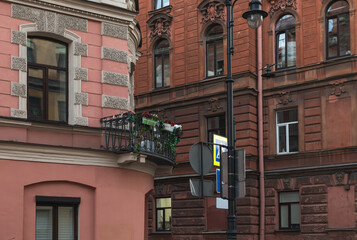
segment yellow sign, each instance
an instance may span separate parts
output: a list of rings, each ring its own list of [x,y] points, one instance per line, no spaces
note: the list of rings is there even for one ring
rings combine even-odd
[[[214,162],[214,166],[220,166],[221,158],[221,150],[222,152],[226,152],[229,150],[221,145],[226,146],[228,145],[228,141],[226,137],[224,137],[214,134],[213,137],[213,143],[219,145],[214,145],[213,158]]]

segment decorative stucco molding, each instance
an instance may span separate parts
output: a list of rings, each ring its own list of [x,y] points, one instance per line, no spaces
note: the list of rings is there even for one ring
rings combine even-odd
[[[288,91],[284,91],[286,90],[282,91],[279,94],[279,100],[278,104],[285,105],[286,105],[292,102],[291,95],[290,97],[290,92]]]
[[[88,69],[82,68],[77,67],[76,69],[75,67],[75,73],[74,80],[77,80],[88,81]]]
[[[15,82],[11,82],[11,94],[12,96],[27,97],[27,89],[25,84],[20,84]]]
[[[84,126],[88,126],[88,118],[86,117],[76,117],[74,120],[74,125]]]
[[[87,20],[80,18],[62,14],[51,12],[40,9],[25,6],[16,4],[11,4],[11,17],[27,20],[35,23],[36,25],[37,31],[41,31],[55,33],[59,35],[64,35],[66,29],[71,29],[84,32],[87,32],[88,26]]]
[[[117,25],[119,24],[114,24],[103,22],[102,25],[102,35],[104,35],[120,39],[128,40],[128,30],[127,26]]]
[[[296,10],[297,8],[297,1],[295,0],[268,0],[272,6],[270,7],[269,11],[269,15],[272,17],[275,13],[279,11],[279,10],[284,11],[287,9],[292,9]]]
[[[166,36],[169,37],[171,36],[171,30],[170,26],[172,21],[172,16],[168,14],[160,13],[159,14],[153,15],[147,22],[148,25],[151,31],[149,35],[149,38],[152,40],[156,37]]]
[[[102,107],[106,108],[110,108],[124,110],[128,110],[128,99],[126,98],[116,97],[114,96],[102,95]]]
[[[11,108],[11,117],[19,118],[23,118],[26,119],[27,117],[27,111],[25,111],[18,109]]]
[[[209,106],[207,110],[209,111],[216,112],[220,109],[223,109],[222,105],[220,104],[222,103],[219,103],[217,98],[211,98],[208,100]]]
[[[76,93],[75,96],[75,100],[74,104],[79,105],[79,104],[87,106],[88,104],[88,93]]]
[[[110,84],[115,85],[124,86],[128,86],[129,79],[128,75],[117,73],[105,71],[102,71],[102,83]]]
[[[108,60],[125,63],[129,62],[128,61],[128,53],[124,51],[116,49],[106,47],[102,47],[102,58]]]
[[[27,63],[26,58],[23,58],[15,56],[11,56],[11,69],[16,70],[22,71],[25,72],[27,71]]]
[[[11,33],[11,43],[19,44],[25,46],[27,45],[27,38],[26,33],[14,30],[12,30]]]
[[[202,24],[204,24],[210,21],[210,22],[214,22],[218,19],[224,21],[225,17],[225,5],[223,1],[224,0],[204,0],[206,1],[202,1],[198,6],[198,10],[199,9],[202,15],[201,25]]]
[[[77,55],[84,56],[88,56],[88,48],[87,44],[79,43],[80,42],[75,42],[74,47],[74,54]]]
[[[346,93],[345,87],[344,86],[344,82],[345,84],[346,80],[335,80],[337,81],[332,81],[331,80],[330,85],[332,88],[331,92],[330,90],[330,95],[335,95],[337,97],[341,96],[342,94]]]

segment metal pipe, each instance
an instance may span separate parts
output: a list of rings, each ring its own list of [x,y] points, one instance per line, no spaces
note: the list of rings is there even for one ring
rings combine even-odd
[[[263,98],[262,75],[262,35],[262,25],[257,30],[257,51],[258,59],[257,63],[258,75],[258,145],[259,167],[259,171],[260,175],[259,179],[260,193],[260,219],[259,236],[259,240],[265,240],[265,197],[264,174],[264,163],[263,140]]]

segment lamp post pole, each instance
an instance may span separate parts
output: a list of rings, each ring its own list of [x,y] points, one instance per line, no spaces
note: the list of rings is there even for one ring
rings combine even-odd
[[[234,81],[232,77],[233,34],[233,13],[232,9],[237,0],[232,3],[232,0],[226,0],[225,3],[226,7],[227,25],[227,75],[226,79],[227,91],[227,114],[228,148],[228,212],[227,221],[228,225],[227,234],[227,240],[237,240],[236,206],[236,190],[235,155],[235,136],[236,132],[234,130],[233,101],[233,85]],[[261,4],[260,0],[252,0],[249,4],[250,10],[243,14],[243,18],[247,19],[249,27],[258,28],[262,24],[262,20],[268,15],[266,12],[261,10]]]

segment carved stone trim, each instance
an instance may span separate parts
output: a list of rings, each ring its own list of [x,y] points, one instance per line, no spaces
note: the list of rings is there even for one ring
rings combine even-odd
[[[279,96],[280,100],[279,98],[279,102],[278,104],[286,105],[292,102],[291,95],[290,97],[290,93],[291,92],[287,91],[283,90],[285,91],[280,92]]]
[[[116,97],[114,96],[102,95],[102,107],[107,108],[117,109],[124,110],[128,110],[128,99],[126,98]]]
[[[11,69],[16,70],[23,71],[21,72],[26,72],[27,70],[27,60],[24,58],[19,57],[15,56],[11,56]]]
[[[27,45],[27,41],[26,34],[25,32],[15,31],[17,30],[12,30],[11,33],[11,43],[19,44],[25,46]]]
[[[128,28],[125,26],[114,24],[107,23],[103,22],[102,25],[102,34],[108,36],[121,39],[127,40],[128,38]]]
[[[110,72],[106,71],[102,71],[102,83],[110,84],[115,85],[124,86],[128,86],[129,79],[128,75],[123,74],[119,73]]]
[[[204,24],[210,21],[211,22],[213,23],[214,22],[218,19],[224,21],[225,17],[225,6],[223,2],[224,1],[216,0],[211,0],[207,1],[208,0],[201,2],[198,7],[202,15],[201,25],[202,24]]]
[[[222,105],[220,104],[222,103],[219,103],[217,98],[211,98],[208,100],[209,106],[207,110],[209,111],[216,112],[220,109],[223,109]]]
[[[88,48],[87,44],[84,44],[79,42],[75,42],[74,49],[74,54],[76,55],[83,56],[87,56],[88,54]]]
[[[330,95],[334,95],[338,97],[340,96],[344,93],[346,93],[345,87],[344,86],[344,82],[347,80],[338,80],[334,81],[331,81],[330,84],[332,88],[331,92],[330,90]]]
[[[125,63],[129,62],[128,61],[128,53],[124,51],[116,49],[106,47],[102,47],[102,58],[108,60]]]
[[[147,22],[148,25],[151,31],[149,35],[149,37],[151,40],[156,37],[166,36],[169,37],[171,36],[171,30],[170,26],[172,21],[172,16],[168,14],[165,14],[161,13],[151,17]]]
[[[337,185],[343,185],[344,183],[345,173],[343,172],[338,172],[335,174],[336,184]]]
[[[297,8],[297,1],[295,0],[268,0],[272,6],[270,7],[269,11],[269,15],[272,17],[275,13],[279,11],[279,10],[284,11],[289,8],[292,9],[296,10]]]
[[[27,97],[27,86],[24,84],[17,83],[15,82],[11,82],[11,94],[12,96]]]
[[[79,105],[79,104],[87,106],[88,104],[88,93],[76,93],[75,96],[75,100],[74,104]]]
[[[88,69],[78,67],[74,69],[76,70],[75,71],[74,80],[77,80],[88,81]]]

